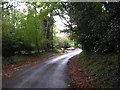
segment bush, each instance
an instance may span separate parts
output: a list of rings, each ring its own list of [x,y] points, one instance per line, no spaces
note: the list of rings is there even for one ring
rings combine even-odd
[[[102,86],[108,88],[119,87],[118,83],[120,78],[118,76],[118,64],[117,59],[118,61],[118,55],[112,54],[104,54],[94,53],[90,55],[87,55],[83,52],[82,52],[79,57],[80,66],[84,69],[88,71],[89,71],[89,72],[91,75],[93,79],[96,83],[98,86]]]
[[[20,45],[17,50],[20,51],[25,51],[27,53],[31,53],[31,51],[35,50],[35,47],[29,44],[25,43],[24,43]]]
[[[69,47],[71,47],[71,42],[73,42],[67,39],[56,38],[55,42],[55,46],[54,44],[55,48],[65,48],[65,49]]]
[[[52,52],[59,53],[65,53],[67,51],[58,49],[53,49]]]
[[[15,46],[13,45],[15,45],[15,41],[12,37],[8,36],[3,36],[2,39],[2,56],[5,57],[9,57],[13,55],[14,55],[15,50]]]

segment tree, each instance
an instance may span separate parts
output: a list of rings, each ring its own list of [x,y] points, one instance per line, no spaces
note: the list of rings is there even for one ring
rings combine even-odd
[[[64,30],[73,34],[70,35],[74,36],[71,38],[74,38],[75,36],[76,41],[82,45],[84,51],[89,52],[102,52],[100,53],[109,52],[120,52],[118,51],[119,43],[119,39],[118,35],[120,35],[119,32],[119,24],[118,26],[119,19],[119,15],[118,17],[119,11],[119,3],[101,3],[97,2],[91,3],[86,2],[82,3],[71,2],[67,3],[62,3],[64,9],[60,12],[64,12],[63,13],[66,11],[66,13],[70,18],[69,23],[66,25],[70,28],[68,30]],[[59,13],[64,19],[65,17],[61,15],[62,13]],[[112,42],[115,41],[115,43]],[[116,48],[118,49],[115,49]]]
[[[2,19],[3,17],[3,29],[2,31],[3,35],[2,40],[3,38],[3,43],[2,43],[4,48],[3,49],[3,56],[7,57],[8,56],[14,55],[16,53],[21,53],[21,51],[25,51],[27,55],[27,53],[31,53],[33,50],[37,52],[37,53],[45,51],[48,51],[54,47],[53,44],[53,36],[54,32],[53,29],[54,25],[54,21],[53,16],[55,15],[54,12],[56,8],[61,6],[60,5],[56,3],[52,3],[40,2],[41,3],[35,2],[23,2],[25,3],[27,8],[22,11],[24,12],[22,12],[16,8],[16,5],[21,5],[21,3],[19,2],[13,2],[13,4],[10,0],[10,2],[3,2],[2,4],[3,14]]]

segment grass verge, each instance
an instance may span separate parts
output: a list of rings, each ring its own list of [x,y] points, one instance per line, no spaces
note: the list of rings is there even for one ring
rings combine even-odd
[[[118,55],[112,54],[105,54],[93,53],[90,55],[86,55],[83,51],[79,56],[78,61],[79,59],[79,63],[82,68],[88,72],[89,72],[92,77],[94,82],[99,86],[105,88],[116,88],[120,87],[119,85],[120,77],[118,75],[119,71],[118,73]]]

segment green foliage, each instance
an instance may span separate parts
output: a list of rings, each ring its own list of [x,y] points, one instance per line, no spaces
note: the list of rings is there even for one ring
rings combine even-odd
[[[3,57],[9,57],[15,54],[15,53],[19,53],[24,52],[30,55],[31,51],[35,51],[39,53],[40,52],[47,51],[51,49],[53,49],[53,35],[54,31],[53,30],[54,24],[54,20],[53,18],[54,14],[54,10],[58,7],[60,7],[60,5],[56,3],[43,3],[29,2],[25,2],[27,9],[24,9],[23,12],[22,12],[16,8],[18,6],[22,4],[19,2],[16,3],[14,0],[14,3],[7,2],[3,2],[2,5],[2,13],[3,11],[2,17],[3,21],[2,26],[3,27],[2,31],[3,35],[2,39],[3,41],[2,43],[3,47],[2,52],[3,50]]]
[[[54,44],[55,48],[65,48],[65,49],[70,47],[72,42],[71,40],[59,38],[56,37],[56,39],[54,43],[55,45]]]
[[[15,45],[14,47],[15,41],[13,40],[14,39],[8,36],[3,36],[2,39],[2,47],[3,45],[2,49],[2,53],[3,57],[8,57],[14,55],[15,49]]]
[[[55,49],[53,49],[52,52],[59,53],[65,53],[65,50]]]
[[[89,52],[94,52],[107,53],[112,52],[119,53],[120,47],[120,29],[119,31],[120,27],[119,23],[120,21],[119,17],[120,11],[120,2],[112,3],[113,2],[108,2],[108,5],[105,1],[104,3],[96,2],[89,3],[87,2],[81,3],[72,2],[68,3],[62,3],[62,4],[64,8],[61,12],[65,13],[64,12],[66,11],[66,13],[70,18],[71,19],[67,22],[71,22],[70,23],[66,25],[70,28],[67,30],[65,30],[66,32],[71,33],[71,38],[75,40],[78,43],[76,44],[81,44],[84,51]],[[60,12],[60,16],[62,16],[64,19],[65,17],[61,15],[61,13]]]
[[[87,55],[83,52],[79,55],[79,59],[80,65],[83,69],[88,70],[91,75],[93,79],[93,81],[95,81],[98,86],[101,86],[107,88],[112,88],[119,87],[119,79],[120,79],[118,75],[118,70],[119,66],[117,61],[118,59],[118,55],[112,54],[105,54],[93,53],[89,55]]]

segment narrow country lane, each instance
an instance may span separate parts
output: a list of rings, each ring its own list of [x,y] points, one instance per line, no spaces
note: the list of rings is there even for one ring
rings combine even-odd
[[[12,78],[8,80],[7,81],[3,80],[3,88],[67,88],[66,78],[67,78],[66,72],[65,72],[67,68],[66,65],[67,67],[67,62],[68,62],[70,58],[78,54],[83,50],[79,49],[74,49],[76,50],[72,50],[67,53],[64,54],[59,56],[53,57],[46,61],[42,63],[38,64],[35,65],[31,67],[21,71],[16,74],[15,77]]]

